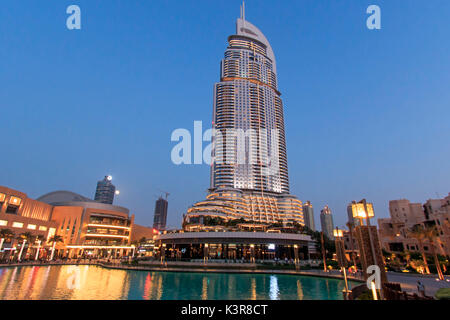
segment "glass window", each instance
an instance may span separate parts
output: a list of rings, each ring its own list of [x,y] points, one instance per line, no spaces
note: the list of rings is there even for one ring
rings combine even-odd
[[[15,228],[23,228],[23,223],[17,222],[13,222],[12,227]]]
[[[36,225],[32,224],[28,224],[27,229],[34,230],[36,230]]]
[[[7,226],[8,222],[9,221],[4,220],[0,220],[0,226]]]

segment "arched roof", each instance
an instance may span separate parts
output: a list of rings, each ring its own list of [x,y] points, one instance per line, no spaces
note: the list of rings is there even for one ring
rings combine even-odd
[[[249,22],[244,19],[238,18],[236,25],[237,29],[236,31],[237,35],[245,36],[256,40],[266,45],[267,49],[267,54],[268,58],[272,60],[273,68],[273,72],[277,75],[276,62],[275,56],[271,46],[269,42],[263,33],[255,26]]]

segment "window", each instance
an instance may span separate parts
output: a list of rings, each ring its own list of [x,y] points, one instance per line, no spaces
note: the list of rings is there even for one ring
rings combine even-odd
[[[39,231],[47,231],[47,227],[45,226],[39,226]]]
[[[32,230],[36,230],[36,225],[32,224],[28,224],[27,229]]]
[[[0,220],[0,226],[7,226],[8,225],[8,221],[4,220]]]
[[[18,208],[18,206],[12,205],[8,205],[6,211],[7,214],[17,214]]]
[[[23,228],[23,223],[17,222],[13,222],[12,227],[15,228]]]

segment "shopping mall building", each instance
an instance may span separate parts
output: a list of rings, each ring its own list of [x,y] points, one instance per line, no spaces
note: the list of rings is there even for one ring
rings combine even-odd
[[[0,186],[0,229],[9,229],[15,236],[7,240],[1,251],[16,250],[20,242],[16,237],[27,232],[37,239],[39,235],[43,240],[41,256],[45,256],[52,245],[51,238],[55,235],[60,236],[62,241],[56,243],[56,257],[115,257],[133,254],[135,249],[130,243],[144,237],[153,238],[153,229],[140,226],[134,224],[134,215],[130,215],[129,210],[122,207],[98,202],[69,191],[58,191],[47,194],[35,200],[29,198],[25,193],[5,187]],[[30,243],[27,247],[34,247],[36,243]]]

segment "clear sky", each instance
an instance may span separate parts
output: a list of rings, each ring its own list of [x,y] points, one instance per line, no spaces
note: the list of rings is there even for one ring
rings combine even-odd
[[[219,78],[219,64],[227,45],[227,37],[235,32],[235,21],[239,14],[240,0],[179,1],[95,0],[20,0],[3,0],[0,5],[0,184],[23,191],[34,198],[55,190],[70,190],[93,198],[97,181],[110,173],[121,194],[115,203],[130,208],[139,224],[152,225],[155,198],[162,193],[158,190],[170,191],[168,226],[180,228],[182,215],[191,204],[204,199],[209,185],[209,167],[204,165],[178,167],[171,163],[170,152],[175,144],[170,141],[171,132],[179,127],[192,130],[195,119],[210,125],[212,116],[213,85]],[[316,0],[276,1],[248,0],[246,18],[263,31],[273,46],[277,60],[279,87],[284,102],[291,192],[303,200],[311,200],[316,210],[316,225],[320,226],[319,211],[326,203],[332,208],[336,225],[343,226],[346,221],[346,206],[350,201],[365,198],[374,203],[377,217],[388,217],[388,200],[404,198],[420,203],[450,193],[450,1],[446,0]],[[72,4],[81,6],[82,29],[69,31],[66,27],[66,7]],[[380,5],[382,14],[382,30],[368,30],[366,8],[371,4]]]

